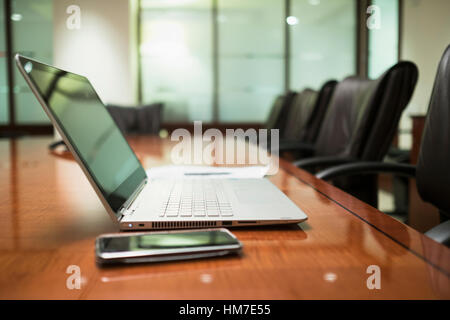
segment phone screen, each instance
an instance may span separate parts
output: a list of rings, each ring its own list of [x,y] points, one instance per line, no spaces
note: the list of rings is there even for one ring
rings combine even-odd
[[[104,253],[131,252],[152,250],[154,252],[160,250],[174,249],[193,248],[210,247],[239,244],[239,242],[230,234],[226,232],[218,230],[213,231],[180,232],[172,233],[162,233],[135,235],[114,237],[106,237],[100,238],[100,251]]]

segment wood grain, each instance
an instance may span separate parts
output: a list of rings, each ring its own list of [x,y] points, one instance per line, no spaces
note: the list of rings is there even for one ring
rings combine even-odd
[[[0,298],[9,299],[248,299],[450,299],[450,253],[448,249],[342,191],[281,160],[279,173],[268,178],[309,215],[309,219],[300,225],[237,229],[232,230],[244,244],[243,256],[202,260],[117,267],[102,269],[96,266],[94,256],[94,238],[100,234],[117,231],[77,164],[68,157],[55,156],[47,151],[48,138],[29,138],[14,140],[0,140]],[[130,137],[130,143],[146,167],[170,162],[170,142],[148,137]],[[81,268],[82,284],[80,291],[66,289],[66,270],[69,265],[77,265]],[[365,271],[372,264],[381,268],[381,290],[369,290],[365,284],[369,275]]]

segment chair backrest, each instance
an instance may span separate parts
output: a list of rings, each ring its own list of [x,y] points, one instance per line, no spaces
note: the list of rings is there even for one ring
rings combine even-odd
[[[320,89],[314,106],[304,129],[300,137],[300,141],[309,144],[314,144],[316,141],[322,125],[324,120],[325,115],[328,109],[335,88],[338,82],[334,80],[329,80]]]
[[[276,97],[273,104],[268,118],[265,125],[265,129],[280,129],[280,136],[282,136],[287,118],[292,102],[296,95],[296,92],[289,91],[282,95]]]
[[[358,77],[349,77],[340,82],[336,87],[316,143],[316,156],[343,156],[363,160],[371,161],[381,160],[386,154],[394,136],[402,112],[411,98],[417,79],[418,69],[412,62],[400,62],[388,70],[376,80],[370,80]]]
[[[357,77],[348,77],[337,84],[335,89],[325,116],[315,144],[315,156],[331,156],[343,154],[351,138],[352,134],[355,129],[358,111],[361,104],[358,104],[358,97],[369,85],[371,81]]]
[[[275,128],[278,118],[282,108],[284,99],[284,95],[278,95],[274,100],[268,117],[264,126],[267,129],[271,129]]]
[[[109,112],[121,131],[125,134],[135,133],[138,134],[158,134],[161,126],[161,121],[163,105],[162,103],[156,103],[152,104],[135,107],[130,107],[107,105],[106,107]]]
[[[448,192],[450,184],[450,172],[449,168],[450,162],[450,46],[448,46],[443,55],[440,62],[435,80],[423,133],[416,172],[416,179],[418,191],[423,200],[429,202],[438,208],[445,214],[450,214],[450,197]]]
[[[366,161],[381,161],[387,153],[392,143],[394,136],[397,131],[401,115],[404,110],[407,106],[413,94],[418,76],[418,70],[415,64],[407,61],[402,61],[393,66],[371,84],[366,100],[362,103],[367,104],[364,108],[364,112],[352,137],[351,141],[347,147],[346,152],[351,157]]]
[[[298,93],[293,100],[287,118],[283,134],[282,139],[293,140],[299,141],[306,127],[308,121],[312,113],[316,103],[318,96],[318,92],[311,89],[307,88]]]

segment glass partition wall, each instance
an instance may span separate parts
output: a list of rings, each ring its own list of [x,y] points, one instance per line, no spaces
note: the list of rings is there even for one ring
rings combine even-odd
[[[371,13],[378,21],[369,29],[368,58],[368,74],[369,78],[377,78],[387,69],[398,61],[399,51],[399,2],[391,0],[372,0],[372,8]]]
[[[290,43],[290,88],[296,90],[306,87],[318,88],[326,81],[332,78],[339,80],[346,76],[356,74],[356,33],[357,27],[355,2],[347,0],[293,0],[291,4],[291,23],[289,27]]]
[[[339,79],[356,73],[356,31],[357,27],[356,0],[155,0],[140,0],[140,46],[142,103],[161,101],[165,103],[164,122],[189,122],[193,120],[202,120],[206,122],[237,123],[249,123],[264,122],[276,96],[288,90],[300,90],[306,87],[319,88],[321,84],[332,78]]]
[[[284,24],[285,10],[283,1],[275,0],[218,0],[217,6],[218,40],[218,118],[219,122],[264,122],[274,98],[284,90]]]
[[[197,119],[209,123],[264,123],[276,96],[288,90],[299,91],[306,87],[317,89],[326,81],[333,78],[339,80],[348,75],[357,73],[358,48],[357,32],[367,21],[358,21],[358,0],[139,0],[139,65],[141,103],[161,102],[165,104],[164,123],[187,123]],[[52,133],[51,125],[15,67],[11,57],[17,52],[51,63],[53,59],[53,0],[0,0],[0,57],[0,129],[14,129],[28,133]],[[368,75],[373,78],[397,61],[398,47],[399,1],[394,0],[371,0],[369,4],[378,6],[381,10],[381,24],[379,29],[368,30]]]
[[[37,1],[21,0],[0,0],[0,121],[0,136],[13,136],[25,134],[48,134],[52,133],[52,127],[48,118],[34,96],[20,73],[16,67],[13,58],[16,53],[41,60],[46,63],[52,63],[53,51],[53,0],[41,0]]]
[[[141,26],[140,31],[141,89],[143,102],[163,101],[165,105],[164,110],[164,121],[181,122],[200,120],[207,122],[212,120],[213,79],[212,66],[213,49],[212,44],[212,4],[210,0],[183,1],[149,0],[141,0]]]
[[[32,58],[36,56],[40,61],[52,64],[53,50],[53,0],[47,0],[31,1],[23,0],[12,0],[12,37],[13,51]],[[15,118],[17,124],[46,124],[50,122],[42,108],[39,104],[20,73],[18,69],[14,66],[14,82],[13,86],[15,105]]]

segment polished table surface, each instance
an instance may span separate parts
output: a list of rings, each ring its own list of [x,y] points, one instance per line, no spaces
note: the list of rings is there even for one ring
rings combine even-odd
[[[231,229],[244,245],[243,256],[117,267],[102,269],[95,264],[94,239],[102,233],[117,232],[117,227],[111,220],[79,167],[73,160],[51,154],[47,148],[52,138],[25,138],[13,140],[0,139],[0,299],[45,299],[49,298],[88,299],[347,299],[359,298],[366,299],[422,299],[450,298],[450,250],[340,190],[281,160],[279,173],[268,178],[310,216],[307,221],[297,225],[256,228]],[[170,163],[170,141],[149,137],[132,137],[128,140],[146,167]],[[79,266],[81,271],[81,288],[69,290],[66,286],[69,265]],[[366,284],[371,274],[366,269],[373,265],[380,267],[381,288],[369,290]]]

